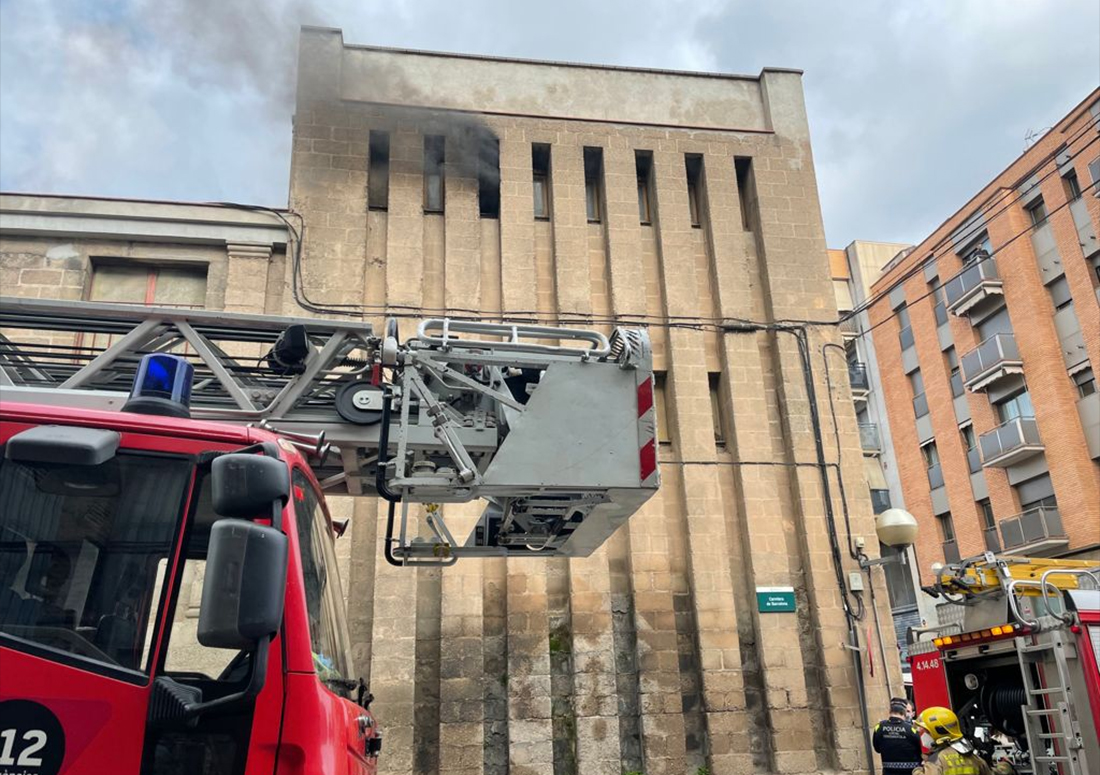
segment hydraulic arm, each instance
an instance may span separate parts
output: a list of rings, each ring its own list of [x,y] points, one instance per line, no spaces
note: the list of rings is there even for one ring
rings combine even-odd
[[[317,478],[330,494],[382,496],[400,513],[401,529],[393,533],[387,552],[398,562],[449,563],[461,555],[554,554],[580,557],[591,553],[658,488],[651,350],[644,330],[618,328],[608,338],[595,330],[431,319],[421,322],[415,336],[402,343],[393,319],[380,336],[367,323],[113,304],[65,302],[0,297],[0,391],[6,400],[120,409],[140,358],[151,351],[187,356],[197,371],[191,402],[193,418],[266,426],[307,453]],[[463,545],[454,542],[438,505],[479,499],[488,501],[482,517]],[[426,541],[408,536],[409,505],[428,504]]]

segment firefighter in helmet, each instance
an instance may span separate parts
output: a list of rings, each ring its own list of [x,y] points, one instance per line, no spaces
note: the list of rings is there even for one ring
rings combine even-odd
[[[929,750],[925,763],[913,770],[913,775],[993,775],[993,771],[989,764],[977,754],[973,745],[962,735],[958,718],[954,712],[949,709],[941,707],[931,707],[922,711],[918,716],[915,723],[922,731],[922,745]]]

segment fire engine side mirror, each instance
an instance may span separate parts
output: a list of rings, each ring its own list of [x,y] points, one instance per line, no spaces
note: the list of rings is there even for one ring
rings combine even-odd
[[[261,514],[266,515],[271,512],[273,502],[279,500],[284,506],[289,499],[290,481],[287,465],[277,458],[245,453],[232,453],[219,456],[211,462],[211,492],[214,511],[221,516],[242,519],[251,519]]]
[[[202,645],[217,648],[253,650],[264,639],[275,634],[282,622],[287,570],[288,538],[278,529],[243,520],[223,519],[214,523],[211,530],[197,634],[198,640]]]

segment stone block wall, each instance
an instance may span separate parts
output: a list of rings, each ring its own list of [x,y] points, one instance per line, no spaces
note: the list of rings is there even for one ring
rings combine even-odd
[[[657,353],[669,442],[661,446],[663,489],[593,557],[464,561],[442,571],[392,569],[374,559],[380,554],[381,516],[373,503],[356,504],[349,537],[344,537],[345,581],[358,670],[369,680],[387,737],[382,773],[521,773],[527,775],[857,771],[866,766],[851,650],[827,525],[801,353],[811,362],[827,461],[837,462],[828,402],[838,418],[840,466],[828,469],[844,574],[853,569],[838,492],[838,473],[847,488],[851,535],[874,545],[873,522],[848,386],[824,384],[821,345],[840,339],[833,326],[811,326],[801,343],[791,332],[760,331],[722,334],[716,319],[828,321],[836,315],[798,73],[769,70],[751,81],[766,112],[765,129],[711,129],[573,120],[563,99],[562,117],[445,112],[341,99],[340,58],[348,53],[333,31],[307,31],[303,36],[290,205],[308,224],[302,262],[307,292],[314,301],[365,305],[360,315],[377,325],[396,314],[404,333],[418,317],[451,313],[608,330],[615,324],[647,325]],[[470,121],[499,140],[500,210],[497,218],[478,217],[478,183],[467,153]],[[352,153],[371,131],[389,132],[389,197],[386,209],[368,209],[369,153]],[[425,213],[423,205],[423,137],[445,137],[445,206],[443,214]],[[537,220],[533,211],[532,144],[549,144],[551,217]],[[584,148],[602,151],[599,222],[586,222]],[[793,586],[798,612],[778,615],[757,612],[756,586]],[[636,153],[652,154],[652,224],[641,224]],[[685,155],[702,157],[697,226],[691,225]],[[889,689],[880,664],[872,677],[864,666],[872,715],[882,708]],[[448,522],[470,524],[478,507],[444,506]],[[890,622],[882,577],[874,578],[883,621]],[[741,192],[735,159],[752,159]],[[897,664],[888,666],[890,691],[901,692]],[[721,441],[716,441],[712,392],[717,390]],[[894,653],[893,632],[883,629],[887,655]]]

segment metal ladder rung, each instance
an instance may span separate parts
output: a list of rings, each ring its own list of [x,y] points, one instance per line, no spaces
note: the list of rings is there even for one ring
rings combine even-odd
[[[1044,709],[1028,709],[1024,712],[1030,716],[1045,716],[1061,714],[1063,711],[1059,708]]]
[[[1029,696],[1048,696],[1056,694],[1064,694],[1066,691],[1065,687],[1057,686],[1059,687],[1051,687],[1040,689],[1027,689]]]
[[[1066,756],[1036,755],[1032,757],[1035,762],[1065,762],[1067,763],[1073,761],[1072,757]]]

